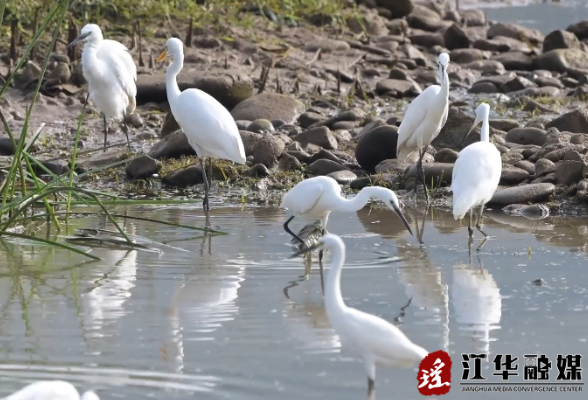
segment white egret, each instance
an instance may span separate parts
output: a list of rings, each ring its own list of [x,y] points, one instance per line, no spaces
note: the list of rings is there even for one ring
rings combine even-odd
[[[325,305],[328,317],[331,325],[339,337],[343,349],[347,349],[363,358],[368,378],[368,398],[371,398],[375,388],[376,366],[381,365],[391,367],[410,367],[418,364],[428,353],[425,349],[413,343],[400,329],[381,318],[344,305],[340,286],[341,270],[345,261],[345,244],[339,236],[332,234],[327,234],[321,238],[317,244],[292,256],[295,257],[321,247],[326,247],[330,249],[332,256],[332,261],[326,282],[325,295]]]
[[[130,150],[130,146],[126,116],[133,113],[136,107],[136,93],[137,69],[132,57],[124,45],[114,40],[104,39],[100,27],[94,24],[88,24],[83,27],[79,36],[68,45],[69,48],[84,40],[86,43],[82,51],[82,69],[84,77],[88,84],[88,93],[89,97],[102,113],[104,125],[104,148],[106,148],[108,129],[108,124],[107,120],[112,118],[118,121],[123,120],[123,128]]]
[[[97,394],[92,391],[86,391],[81,397],[75,387],[69,382],[57,380],[51,381],[37,381],[6,397],[0,400],[99,400]]]
[[[244,147],[238,128],[230,112],[213,97],[203,91],[193,88],[181,92],[175,79],[183,67],[184,55],[182,41],[176,38],[170,38],[166,43],[166,48],[157,59],[158,63],[168,56],[173,59],[166,72],[166,84],[167,96],[173,116],[185,134],[189,143],[195,151],[200,160],[205,189],[205,197],[203,203],[204,209],[209,209],[208,199],[209,191],[209,182],[206,175],[204,157],[210,157],[210,163],[209,175],[212,179],[212,158],[222,158],[241,164],[246,162]]]
[[[347,199],[341,196],[341,186],[332,178],[325,176],[318,176],[301,181],[283,196],[280,207],[288,210],[294,213],[284,224],[285,231],[298,241],[304,247],[308,247],[305,242],[288,227],[289,223],[297,216],[321,220],[322,232],[325,232],[328,218],[331,212],[335,211],[350,212],[355,212],[363,208],[371,198],[380,199],[389,208],[397,214],[411,234],[412,232],[408,222],[400,210],[398,199],[394,192],[382,187],[364,187],[353,199]],[[319,254],[319,260],[322,260],[322,250]]]
[[[397,154],[397,159],[402,161],[415,151],[419,152],[414,190],[416,195],[418,178],[422,180],[427,205],[429,202],[422,162],[426,149],[437,136],[447,121],[448,109],[449,80],[447,70],[450,59],[448,54],[442,52],[438,57],[438,70],[440,85],[431,85],[411,102],[398,129]]]
[[[478,124],[482,122],[480,134],[482,141],[473,143],[460,151],[453,168],[452,181],[450,189],[453,193],[453,214],[455,219],[462,219],[469,210],[469,223],[468,227],[469,237],[473,237],[472,218],[475,207],[480,207],[476,227],[484,236],[489,237],[481,230],[481,220],[485,204],[490,201],[499,184],[502,168],[502,161],[500,152],[489,140],[489,114],[490,108],[487,103],[482,103],[475,109],[476,117],[464,140]]]

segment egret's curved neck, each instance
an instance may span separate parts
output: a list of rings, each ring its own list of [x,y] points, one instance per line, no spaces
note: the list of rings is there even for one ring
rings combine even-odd
[[[166,73],[166,90],[168,101],[173,109],[178,98],[181,93],[179,87],[177,83],[177,76],[183,67],[183,54],[178,54],[173,56],[173,61],[168,67]]]
[[[449,80],[447,72],[447,67],[440,66],[439,69],[439,75],[441,82],[441,93],[446,97],[448,97],[449,91]]]
[[[101,59],[97,57],[97,53],[100,46],[103,40],[94,39],[96,40],[88,41],[86,42],[82,51],[82,59],[87,61],[90,65],[95,65],[103,62]],[[93,70],[100,70],[98,67]]]
[[[366,187],[359,192],[354,198],[348,199],[340,197],[336,210],[344,212],[355,212],[361,209],[366,205],[370,198],[375,197],[379,197],[378,194],[380,188],[372,187]]]
[[[489,135],[490,137],[489,128],[489,118],[488,114],[485,114],[483,120],[480,132],[481,137],[481,141],[489,142]]]
[[[326,283],[325,294],[325,303],[328,314],[329,313],[340,311],[346,308],[346,306],[342,298],[340,281],[341,275],[341,271],[345,261],[345,249],[343,244],[339,244],[330,248],[331,252],[331,263]]]

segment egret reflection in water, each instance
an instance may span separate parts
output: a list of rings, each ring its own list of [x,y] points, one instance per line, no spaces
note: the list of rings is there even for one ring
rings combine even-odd
[[[474,341],[474,348],[471,352],[490,354],[490,331],[500,328],[501,312],[501,297],[499,289],[491,274],[481,266],[477,267],[464,264],[458,264],[453,267],[453,282],[451,290],[451,300],[456,316],[456,320],[459,325],[459,330],[467,332]],[[466,349],[461,349],[462,352],[470,352]]]

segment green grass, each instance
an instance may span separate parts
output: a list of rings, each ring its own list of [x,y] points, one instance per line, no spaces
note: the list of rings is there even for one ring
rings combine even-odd
[[[101,3],[102,10],[92,9],[85,0],[79,1],[68,0],[52,1],[26,1],[22,2],[1,0],[0,13],[1,33],[5,39],[15,33],[27,46],[16,51],[19,56],[0,90],[0,98],[4,95],[37,46],[42,49],[45,55],[41,63],[41,75],[26,110],[23,126],[18,135],[12,131],[0,109],[0,120],[16,151],[7,172],[2,174],[5,179],[0,188],[0,236],[11,237],[69,250],[92,259],[98,258],[74,245],[42,238],[31,234],[21,233],[23,227],[35,220],[45,220],[50,228],[61,231],[71,215],[96,215],[96,213],[73,211],[71,207],[86,207],[97,206],[115,228],[121,238],[130,246],[139,246],[117,222],[117,218],[134,218],[111,213],[106,206],[130,205],[167,204],[169,200],[121,200],[114,194],[81,188],[77,183],[85,177],[114,167],[126,161],[116,163],[75,175],[73,169],[68,176],[56,176],[43,165],[30,151],[44,127],[43,123],[32,136],[28,135],[31,118],[48,65],[57,42],[69,27],[68,13],[74,18],[89,18],[92,11],[105,11],[104,7],[118,8],[116,3]],[[113,13],[105,12],[116,20],[123,20],[133,17],[123,13],[137,6],[137,12],[158,12],[157,8],[172,2],[136,1],[125,3],[121,1],[119,5],[125,7]],[[77,143],[80,138],[85,112],[85,106],[79,118],[70,165],[75,165],[78,154]],[[184,228],[201,230],[208,234],[222,234],[222,232],[191,226],[180,226]],[[133,217],[140,220],[167,225],[181,225],[145,218]],[[37,170],[50,179],[42,179]],[[65,211],[55,210],[65,204]]]

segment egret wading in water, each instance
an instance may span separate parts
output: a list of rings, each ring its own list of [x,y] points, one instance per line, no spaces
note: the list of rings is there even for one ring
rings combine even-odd
[[[88,85],[88,96],[100,111],[103,117],[104,129],[104,149],[106,148],[108,131],[108,120],[112,118],[118,121],[122,120],[124,133],[125,133],[130,151],[129,131],[126,121],[126,116],[135,112],[137,91],[136,87],[137,71],[136,66],[130,54],[124,45],[114,40],[104,39],[100,27],[94,24],[88,24],[83,27],[79,36],[69,44],[68,49],[80,42],[85,41],[81,59],[83,75]]]
[[[449,80],[447,70],[450,59],[448,54],[442,52],[438,58],[438,74],[440,85],[431,85],[411,102],[398,129],[397,154],[397,160],[402,161],[417,150],[419,154],[415,179],[414,194],[416,199],[418,179],[422,180],[427,206],[429,201],[422,161],[427,148],[437,136],[447,121],[448,109]]]
[[[236,124],[230,112],[213,97],[201,90],[192,88],[181,92],[175,79],[183,67],[184,55],[182,41],[176,38],[170,38],[166,43],[166,48],[159,56],[156,61],[160,62],[169,56],[173,59],[166,70],[166,91],[172,114],[186,136],[189,143],[196,153],[200,161],[205,190],[203,205],[205,210],[209,210],[209,188],[212,177],[212,158],[226,159],[244,165],[246,161],[243,143]],[[210,157],[209,172],[210,178],[206,176],[204,157]]]
[[[322,237],[326,231],[327,221],[330,213],[334,211],[351,212],[356,212],[364,207],[371,198],[383,201],[386,206],[396,213],[412,235],[411,227],[401,211],[397,197],[393,191],[382,187],[364,187],[353,199],[347,199],[341,196],[341,186],[332,178],[325,176],[317,176],[300,182],[284,195],[280,207],[291,211],[294,215],[290,216],[284,224],[285,231],[298,241],[303,247],[308,248],[305,242],[297,235],[291,231],[288,225],[296,216],[321,220]],[[319,261],[322,261],[323,252],[319,251]]]
[[[40,381],[32,383],[11,395],[8,396],[0,400],[99,400],[99,397],[92,391],[85,392],[81,397],[76,389],[73,385],[65,381],[56,380],[52,381]]]
[[[480,206],[476,227],[484,236],[489,237],[481,230],[481,220],[485,204],[490,201],[499,184],[502,168],[502,161],[500,152],[489,140],[489,116],[490,108],[488,104],[482,103],[475,109],[476,117],[471,128],[464,137],[464,141],[476,126],[481,122],[481,141],[473,143],[460,151],[453,168],[451,190],[453,194],[453,214],[455,219],[462,219],[469,210],[469,222],[468,229],[470,239],[473,235],[472,220],[475,208]]]
[[[295,257],[322,247],[330,248],[332,260],[326,281],[325,294],[325,307],[331,325],[339,337],[343,349],[349,350],[356,355],[362,357],[365,365],[368,381],[368,398],[372,398],[375,389],[376,369],[377,365],[392,367],[411,367],[420,363],[428,354],[426,350],[410,341],[399,328],[381,318],[347,306],[343,300],[340,283],[341,273],[345,260],[345,244],[339,236],[332,234],[327,234],[321,238],[317,244],[292,256]]]

